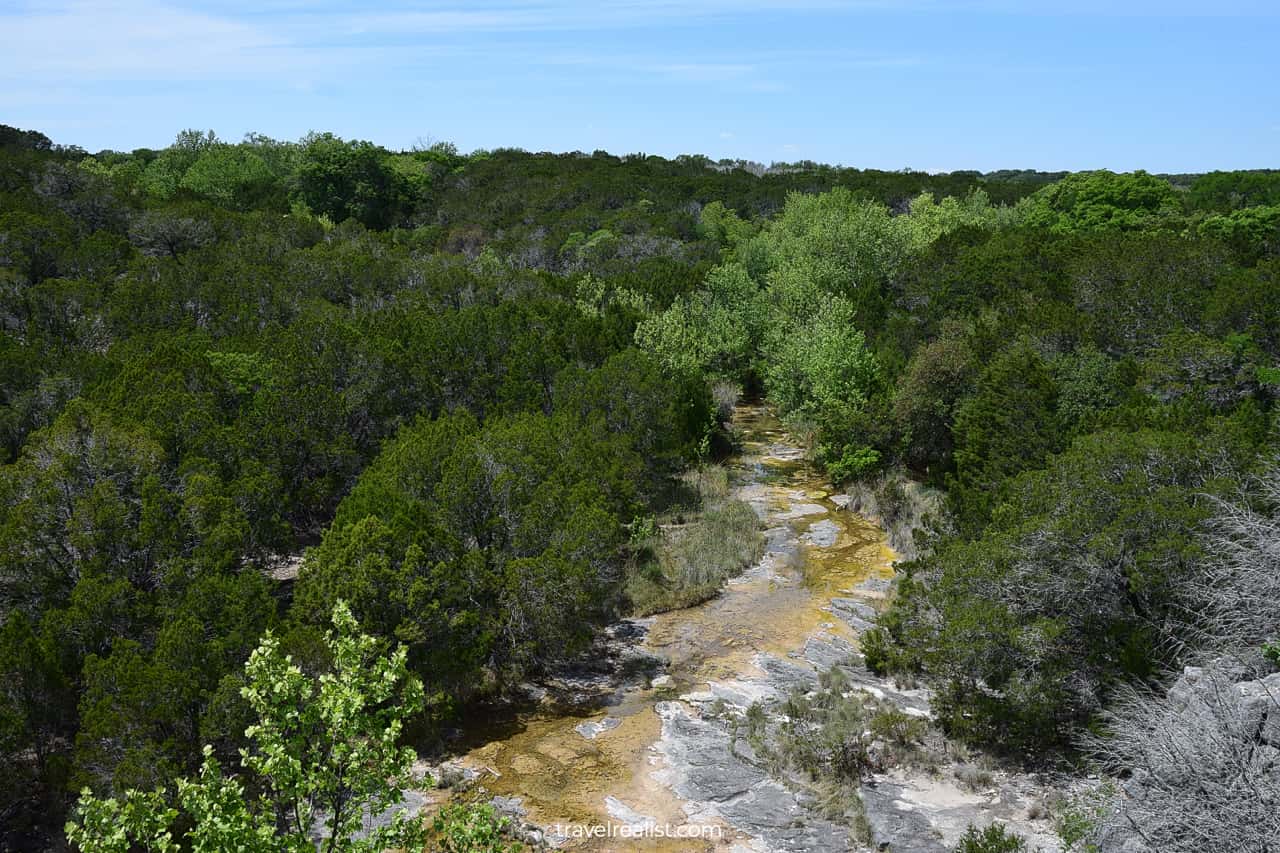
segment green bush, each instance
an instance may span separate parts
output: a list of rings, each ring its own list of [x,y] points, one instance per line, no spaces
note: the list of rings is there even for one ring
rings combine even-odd
[[[992,824],[981,831],[971,824],[954,849],[954,853],[1023,853],[1026,849],[1026,844],[1021,838],[1007,831],[1002,825]]]
[[[877,627],[862,633],[859,637],[859,643],[867,668],[873,673],[879,676],[885,676],[890,670],[894,655],[894,647],[892,641],[887,632],[882,628]]]
[[[872,447],[845,445],[838,453],[829,448],[824,448],[820,455],[820,459],[832,481],[837,484],[844,483],[861,478],[872,472],[881,464],[881,453]]]
[[[1277,665],[1280,665],[1280,641],[1269,643],[1263,646],[1263,655]]]
[[[509,819],[498,814],[492,806],[481,804],[454,804],[443,807],[432,822],[433,844],[429,849],[438,853],[513,853],[525,849],[524,845],[511,841],[509,837],[511,828]]]
[[[633,527],[632,549],[643,558],[628,574],[624,592],[635,615],[648,615],[695,605],[716,595],[726,580],[739,574],[761,556],[763,543],[758,517],[750,505],[740,501],[725,499],[729,491],[728,472],[717,466],[709,466],[685,479],[697,491],[700,510],[676,513],[673,523],[658,530],[650,526],[640,532],[649,534],[647,538],[638,538]]]
[[[922,740],[927,731],[927,723],[919,717],[913,716],[895,707],[888,707],[872,715],[869,724],[869,729],[873,735],[899,748],[906,748]]]

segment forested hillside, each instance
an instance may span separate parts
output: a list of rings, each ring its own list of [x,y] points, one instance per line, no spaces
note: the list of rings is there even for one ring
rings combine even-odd
[[[1274,533],[1276,398],[1280,391],[1280,171],[1198,175],[874,172],[821,166],[499,150],[463,154],[444,143],[402,153],[318,133],[292,144],[254,136],[235,144],[189,130],[166,149],[89,153],[0,126],[0,850],[63,848],[62,827],[81,788],[108,795],[165,786],[199,771],[203,744],[227,767],[247,744],[246,660],[267,631],[310,673],[331,663],[324,632],[341,601],[367,633],[408,649],[404,666],[426,689],[412,735],[425,742],[463,711],[582,650],[609,619],[712,595],[722,572],[692,590],[654,564],[655,517],[700,499],[682,474],[728,451],[727,410],[744,393],[774,405],[834,484],[877,490],[887,525],[923,483],[946,492],[946,510],[927,519],[882,628],[862,640],[869,665],[932,685],[946,733],[1031,766],[1079,767],[1101,755],[1134,692],[1210,655],[1231,655],[1241,675],[1270,673],[1280,661],[1280,589]],[[731,510],[706,506],[704,522],[739,529]],[[1083,818],[1082,839],[1106,822]]]

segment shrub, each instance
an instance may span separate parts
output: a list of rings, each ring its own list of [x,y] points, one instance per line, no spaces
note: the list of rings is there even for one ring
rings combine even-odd
[[[990,788],[993,783],[993,777],[990,772],[980,767],[970,764],[961,764],[954,769],[954,776],[961,787],[968,791],[975,792]]]
[[[1027,849],[1023,839],[1007,831],[1002,825],[992,824],[981,831],[971,824],[954,849],[954,853],[1021,853]]]
[[[67,839],[85,853],[119,853],[134,846],[156,851],[175,849],[172,826],[183,826],[194,850],[253,850],[268,853],[311,849],[316,828],[324,826],[322,842],[325,850],[374,851],[397,847],[413,848],[419,835],[417,821],[400,808],[388,823],[358,840],[365,815],[385,813],[401,802],[403,789],[414,782],[409,773],[417,756],[411,748],[398,746],[405,720],[423,707],[422,684],[407,672],[405,647],[380,657],[381,641],[358,632],[359,625],[341,600],[333,609],[334,630],[326,638],[334,669],[317,677],[309,676],[281,651],[279,642],[268,633],[246,663],[243,694],[259,720],[245,731],[253,747],[241,751],[242,776],[227,776],[207,745],[198,779],[178,779],[176,801],[184,815],[182,822],[168,792],[128,790],[122,799],[95,797],[87,787],[80,796],[77,818],[66,825]]]
[[[704,510],[683,524],[669,527],[650,538],[645,549],[653,555],[630,573],[625,591],[634,615],[646,615],[695,605],[716,595],[726,580],[739,574],[760,557],[763,538],[759,531],[759,519],[750,505],[740,501],[715,502],[728,492],[727,476],[722,469],[711,467],[696,485],[703,497]]]
[[[493,806],[473,804],[469,805],[455,804],[443,807],[431,823],[435,844],[431,849],[446,853],[513,853],[524,849],[523,845],[510,841],[510,820],[497,814]]]
[[[1270,643],[1263,645],[1263,652],[1264,656],[1275,664],[1280,666],[1280,641],[1276,642]]]
[[[846,445],[837,453],[825,446],[820,453],[821,459],[831,480],[837,484],[864,477],[878,467],[881,461],[881,455],[878,450],[865,446],[855,447],[851,445]]]
[[[890,707],[876,713],[870,720],[869,727],[873,735],[899,747],[907,747],[921,740],[925,735],[927,728],[925,721],[894,707]]]
[[[885,676],[891,668],[894,652],[894,646],[887,632],[882,628],[877,627],[862,633],[859,638],[859,643],[868,669],[877,676]]]

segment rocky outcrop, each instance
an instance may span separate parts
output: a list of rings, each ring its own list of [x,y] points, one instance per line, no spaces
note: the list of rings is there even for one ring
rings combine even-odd
[[[1192,715],[1230,721],[1242,737],[1251,737],[1258,745],[1280,749],[1280,672],[1254,680],[1241,680],[1224,687],[1221,683],[1222,673],[1217,673],[1202,667],[1186,667],[1182,675],[1168,691],[1168,701],[1171,709],[1184,715]]]
[[[1113,783],[1115,794],[1104,798],[1095,842],[1102,850],[1123,850],[1129,853],[1184,853],[1208,849],[1230,849],[1244,853],[1274,851],[1280,835],[1280,673],[1249,678],[1239,666],[1221,661],[1205,667],[1187,667],[1164,696],[1134,695],[1114,713],[1108,736],[1097,741],[1094,747],[1108,766],[1124,768],[1125,777]]]
[[[590,649],[575,659],[554,669],[537,681],[524,684],[515,698],[524,703],[532,703],[563,710],[594,708],[609,704],[621,691],[645,685],[666,666],[666,661],[646,650],[643,643],[651,619],[626,619],[610,624],[595,639]]]
[[[853,848],[848,828],[810,813],[796,793],[788,789],[752,761],[753,755],[745,744],[735,746],[728,728],[721,721],[705,718],[697,708],[708,696],[690,695],[681,702],[661,702],[655,707],[662,720],[662,737],[657,748],[667,764],[660,776],[680,798],[688,801],[691,821],[707,823],[722,822],[763,842],[764,849],[778,851],[845,851]]]
[[[926,815],[905,803],[900,796],[902,790],[901,786],[885,782],[865,784],[860,790],[875,849],[912,851],[916,853],[946,853],[947,849],[942,842],[940,834]]]
[[[830,603],[831,612],[858,632],[864,632],[875,627],[876,613],[875,609],[869,605],[851,598],[833,598]]]
[[[936,774],[915,773],[892,773],[875,776],[860,788],[865,814],[872,836],[872,850],[918,853],[944,853],[951,850],[970,825],[982,828],[999,823],[1024,840],[1028,850],[1047,853],[1061,849],[1061,842],[1054,832],[1043,804],[1050,790],[1032,777],[1004,772],[982,773],[976,783],[964,765],[953,765]]]

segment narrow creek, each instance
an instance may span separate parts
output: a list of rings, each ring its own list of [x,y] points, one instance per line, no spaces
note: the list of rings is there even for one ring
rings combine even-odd
[[[743,449],[729,464],[733,496],[752,504],[761,518],[768,542],[763,558],[710,602],[634,622],[643,630],[642,650],[667,661],[664,674],[621,690],[594,714],[583,716],[537,711],[489,731],[467,731],[464,742],[472,745],[458,762],[478,773],[478,780],[491,794],[518,799],[528,821],[547,828],[646,822],[679,827],[706,821],[673,788],[662,753],[663,721],[657,706],[715,685],[746,684],[764,675],[754,663],[761,653],[783,657],[801,650],[812,636],[834,635],[853,642],[853,629],[830,614],[830,600],[869,577],[889,578],[894,557],[876,526],[836,506],[822,478],[807,465],[776,419],[764,407],[739,407],[733,422]],[[562,839],[565,849],[674,849],[727,848],[749,839],[721,819],[711,818],[724,829],[720,843],[693,844],[691,839]]]
[[[895,556],[877,525],[843,508],[843,501],[812,468],[771,412],[760,406],[740,406],[732,419],[742,450],[729,463],[732,494],[757,510],[767,542],[763,558],[711,600],[695,607],[620,623],[611,629],[631,660],[662,662],[641,674],[615,680],[593,710],[575,713],[545,709],[496,723],[475,723],[464,731],[454,763],[508,810],[542,829],[548,843],[565,850],[725,850],[742,851],[858,849],[847,828],[809,814],[800,797],[736,753],[725,727],[716,722],[712,708],[745,708],[817,686],[817,673],[856,654],[858,630],[867,628],[888,586]],[[864,686],[920,717],[928,714],[927,697],[916,691],[900,691],[883,681]],[[906,788],[891,788],[885,807],[895,820]],[[584,827],[606,827],[605,836],[585,837]],[[919,830],[941,837],[926,819]]]

